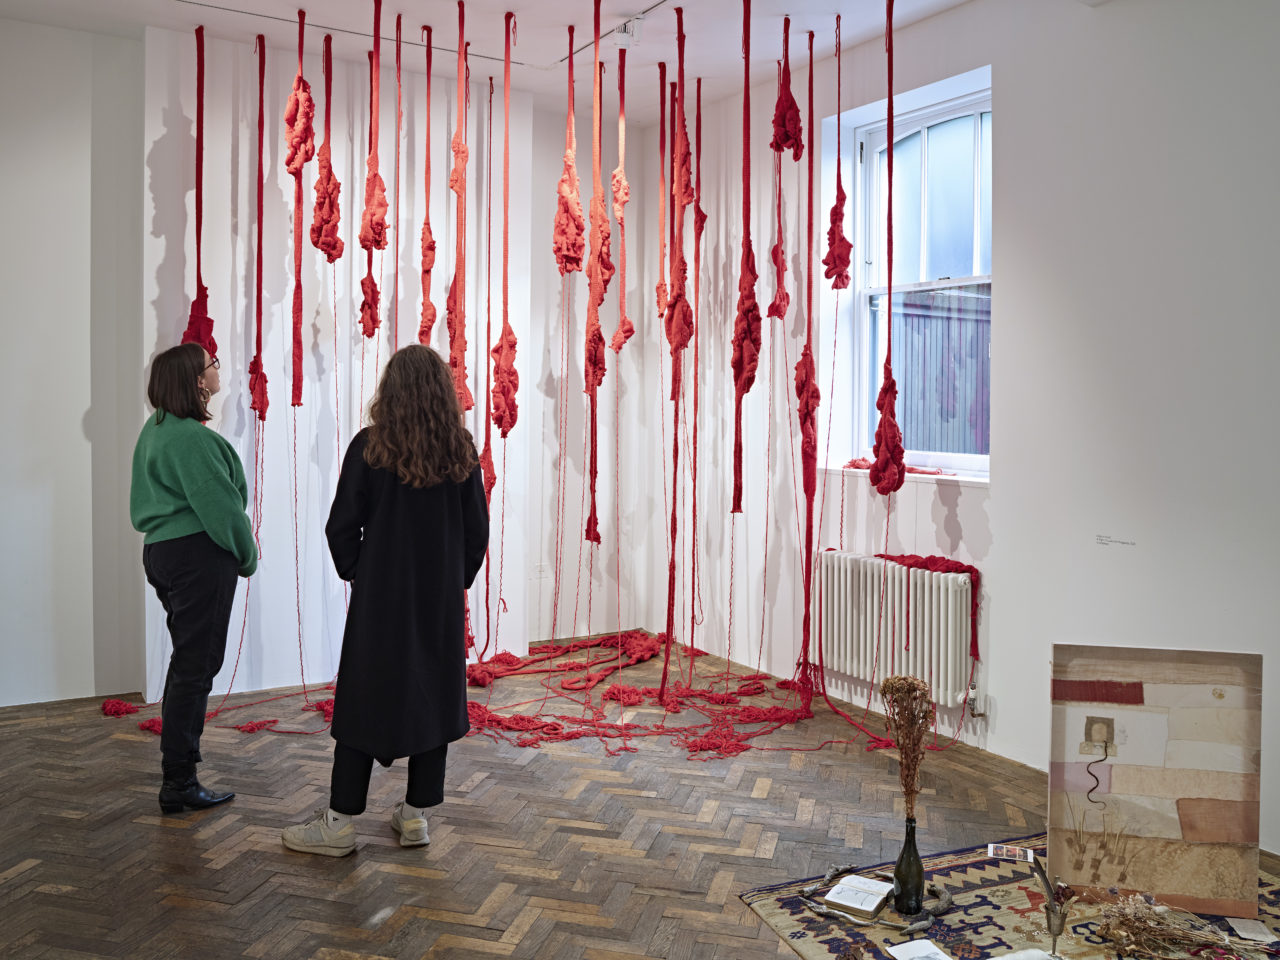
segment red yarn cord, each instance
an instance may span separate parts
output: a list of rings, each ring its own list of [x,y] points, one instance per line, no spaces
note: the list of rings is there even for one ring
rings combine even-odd
[[[744,67],[743,84],[742,157],[743,230],[738,285],[738,297],[732,340],[731,363],[735,389],[734,414],[733,475],[731,514],[742,513],[743,479],[742,461],[743,457],[742,408],[744,396],[754,384],[760,352],[762,323],[755,288],[758,277],[751,237],[750,130],[750,0],[743,0],[742,50]]]
[[[360,316],[362,332],[366,339],[374,336],[380,324],[380,297],[378,285],[381,275],[376,280],[373,273],[373,252],[375,248],[381,250],[386,247],[386,219],[387,206],[384,183],[379,171],[380,69],[380,26],[381,0],[374,0],[373,48],[370,54],[370,109],[369,148],[366,164],[364,209],[359,237],[361,245],[367,252],[365,277],[361,281],[362,297]]]
[[[258,425],[265,420],[268,404],[267,381],[262,361],[263,242],[264,144],[265,37],[259,33],[255,43],[258,60],[257,177],[256,214],[255,286],[255,353],[249,367],[250,378],[251,408],[256,412]],[[260,486],[256,486],[254,510],[258,515],[261,511]],[[260,463],[259,436],[255,431],[255,454]]]
[[[303,657],[303,620],[302,616],[299,529],[298,517],[299,511],[297,443],[297,407],[291,409],[291,475],[293,499],[292,504],[292,523],[295,558],[295,595],[300,676],[304,699],[310,702],[306,685]]]
[[[391,333],[391,347],[393,352],[398,346],[398,308],[400,293],[398,274],[399,260],[399,243],[401,163],[401,136],[403,119],[402,102],[401,52],[402,40],[402,15],[397,13],[395,24],[396,123],[395,134],[396,143],[395,164],[394,215],[392,223],[394,234],[393,250],[397,251],[393,259],[393,303]]]
[[[429,345],[437,314],[436,309],[431,301],[431,279],[436,257],[436,246],[430,222],[431,184],[431,114],[432,28],[423,24],[420,35],[425,34],[426,91],[424,138],[424,218],[421,234],[421,271],[420,276],[422,296],[418,341],[425,345]]]
[[[619,298],[619,323],[611,342],[611,348],[618,354],[626,342],[634,334],[634,326],[627,315],[626,248],[625,205],[630,201],[630,186],[626,179],[625,166],[626,147],[625,86],[626,47],[618,49],[618,93],[619,97],[618,126],[618,164],[611,176],[613,211],[618,224],[620,241],[619,262],[620,287]]]
[[[808,158],[805,277],[806,287],[806,341],[796,371],[796,384],[802,440],[801,449],[802,474],[805,499],[804,574],[800,678],[802,703],[806,710],[810,709],[813,682],[811,674],[811,608],[813,561],[813,532],[816,459],[815,440],[815,411],[818,401],[812,358],[813,338],[813,279],[814,211],[814,135],[813,56],[814,32],[808,32],[809,67],[808,76]]]
[[[696,646],[695,626],[700,622],[698,615],[700,601],[698,555],[698,492],[700,382],[700,288],[701,242],[705,219],[701,206],[702,191],[701,182],[702,121],[701,99],[702,78],[697,78],[695,88],[695,139],[694,162],[695,169],[694,208],[695,216],[693,236],[694,251],[693,308],[693,390],[692,441],[690,448],[691,503],[689,540],[690,572],[694,590],[690,597],[689,620],[690,624],[688,644],[692,647]]]
[[[315,200],[310,237],[313,246],[324,253],[328,262],[333,263],[340,258],[345,248],[345,243],[339,235],[341,185],[334,173],[331,160],[332,53],[332,35],[326,34],[324,38],[322,59],[325,91],[324,141],[316,154],[319,168],[314,190]]]
[[[449,333],[450,355],[449,360],[460,405],[463,411],[471,410],[475,401],[467,384],[465,294],[466,272],[466,217],[467,195],[466,170],[468,151],[465,125],[467,113],[467,50],[469,45],[465,40],[465,17],[464,0],[458,0],[457,102],[457,114],[455,130],[451,145],[453,157],[453,164],[448,185],[456,196],[456,218],[454,272],[446,303],[446,321]]]
[[[205,290],[202,275],[203,176],[204,103],[205,58],[204,41],[204,28],[202,24],[195,29],[197,61],[195,155],[195,229],[196,251],[197,297]],[[260,56],[265,56],[265,47],[262,35],[258,35]]]
[[[556,639],[558,628],[558,615],[562,577],[564,529],[564,503],[566,479],[567,459],[564,443],[567,430],[567,356],[568,334],[568,279],[567,274],[561,276],[560,358],[557,397],[559,413],[557,435],[559,446],[557,461],[554,573],[550,637]]]
[[[675,102],[672,117],[671,183],[673,212],[671,225],[672,285],[665,322],[672,360],[672,385],[671,396],[673,407],[672,486],[673,493],[671,514],[665,650],[660,692],[665,693],[675,626],[676,568],[678,519],[677,515],[679,456],[680,403],[682,380],[682,355],[692,333],[691,310],[685,296],[685,261],[683,252],[684,212],[693,195],[689,180],[689,156],[685,104],[685,94],[683,9],[676,6],[677,28],[677,82],[674,86]]]
[[[485,191],[486,205],[485,284],[486,356],[492,353],[491,305],[492,273],[492,199],[493,77],[489,76],[488,97],[488,127],[486,139],[486,186]],[[492,488],[496,478],[493,468],[491,433],[492,407],[491,390],[492,384],[489,366],[485,363],[485,391],[484,442],[480,460],[486,471],[484,482],[487,508],[491,503]],[[490,551],[486,546],[485,561],[485,642],[478,656],[482,661],[487,654],[492,637],[492,616]]]
[[[586,468],[590,502],[586,518],[584,539],[598,545],[601,541],[598,525],[596,494],[598,467],[598,389],[604,378],[606,367],[606,353],[599,312],[614,270],[610,257],[610,227],[604,200],[601,154],[601,122],[602,66],[599,55],[600,39],[600,0],[594,0],[593,86],[592,91],[592,196],[590,204],[590,249],[586,271],[588,278],[588,293],[584,343],[584,392],[588,398],[589,411],[588,422],[589,454]]]
[[[506,438],[518,419],[517,393],[519,384],[519,375],[515,368],[517,341],[509,320],[509,261],[510,215],[510,81],[511,47],[514,39],[515,23],[513,13],[506,14],[506,30],[504,60],[504,117],[502,283],[502,327],[498,344],[490,349],[489,354],[493,361],[493,388],[490,395],[492,406],[491,420],[499,429],[501,438]]]
[[[292,301],[291,371],[292,375],[291,406],[302,406],[303,370],[302,318],[303,313],[302,260],[303,174],[306,163],[315,153],[313,123],[314,105],[309,86],[302,73],[305,29],[305,11],[300,9],[298,13],[298,66],[285,114],[287,151],[285,169],[294,178],[293,233],[293,256],[294,278]]]
[[[666,114],[666,61],[658,63],[658,84],[660,116],[658,127],[658,228],[657,233],[659,241],[658,264],[659,279],[655,289],[657,309],[659,316],[665,313],[667,302],[666,266],[667,246],[667,207],[668,193],[665,180],[667,123]]]

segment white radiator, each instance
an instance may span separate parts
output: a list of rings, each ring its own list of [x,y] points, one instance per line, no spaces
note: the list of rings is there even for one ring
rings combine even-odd
[[[959,707],[968,695],[972,581],[968,573],[942,573],[910,568],[874,557],[827,550],[816,555],[812,617],[814,637],[821,642],[827,669],[878,685],[887,676],[904,673],[929,682],[938,706]],[[880,600],[882,583],[885,594],[883,609]]]

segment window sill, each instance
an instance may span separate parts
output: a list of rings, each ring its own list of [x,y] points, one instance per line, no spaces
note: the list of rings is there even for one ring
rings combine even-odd
[[[944,474],[922,473],[907,473],[904,483],[911,484],[953,485],[989,489],[989,477],[951,473]],[[869,486],[868,471],[863,469],[847,468],[839,466],[819,467],[821,472],[830,475],[841,475],[847,480],[865,480]]]

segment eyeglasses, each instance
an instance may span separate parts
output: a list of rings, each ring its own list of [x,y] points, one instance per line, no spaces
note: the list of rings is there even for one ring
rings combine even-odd
[[[213,357],[204,369],[207,370],[211,368],[214,369],[220,369],[220,362],[217,357]]]

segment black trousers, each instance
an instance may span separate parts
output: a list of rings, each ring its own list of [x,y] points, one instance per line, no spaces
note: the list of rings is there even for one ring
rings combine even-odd
[[[364,813],[374,757],[336,741],[331,779],[330,808],[339,813],[354,816]],[[410,805],[416,807],[431,807],[443,802],[445,771],[448,743],[431,750],[408,757],[408,783],[405,800]]]
[[[199,746],[213,680],[222,666],[232,606],[237,584],[238,564],[234,556],[214,543],[205,533],[143,545],[143,567],[164,608],[173,647],[163,693],[161,747],[164,780],[183,782],[195,775],[195,766],[201,759]]]

